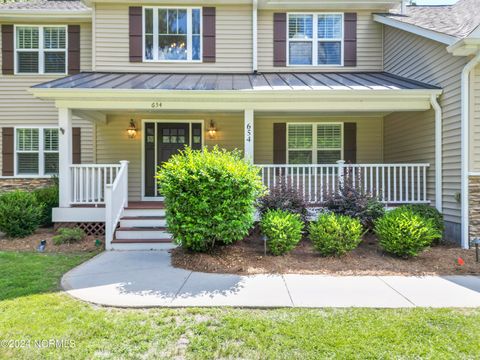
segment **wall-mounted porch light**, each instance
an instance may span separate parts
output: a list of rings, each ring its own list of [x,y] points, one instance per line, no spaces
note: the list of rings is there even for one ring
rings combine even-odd
[[[208,130],[208,132],[210,139],[214,139],[217,131],[215,124],[213,120],[210,120],[210,124]]]
[[[127,132],[128,136],[130,139],[134,139],[136,136],[137,130],[135,122],[133,119],[130,119],[130,123],[128,129],[127,127]]]

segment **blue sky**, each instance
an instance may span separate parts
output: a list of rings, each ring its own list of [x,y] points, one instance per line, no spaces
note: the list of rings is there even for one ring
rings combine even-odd
[[[446,5],[455,3],[458,0],[416,0],[416,4],[419,5]]]

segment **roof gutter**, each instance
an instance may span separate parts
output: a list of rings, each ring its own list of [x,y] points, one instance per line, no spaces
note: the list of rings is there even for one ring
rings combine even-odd
[[[480,52],[478,52],[474,58],[467,63],[462,72],[461,77],[461,244],[463,249],[468,249],[470,244],[469,233],[469,140],[470,118],[470,76],[471,72],[480,61]]]
[[[24,9],[22,10],[0,10],[0,20],[6,21],[31,20],[41,21],[44,20],[64,20],[66,19],[71,20],[75,20],[90,21],[92,16],[92,9],[78,10],[53,10],[31,9]]]

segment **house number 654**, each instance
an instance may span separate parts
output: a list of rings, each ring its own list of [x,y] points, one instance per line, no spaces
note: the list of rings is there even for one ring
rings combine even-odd
[[[151,107],[151,108],[155,109],[163,107],[162,106],[162,102],[152,102]]]

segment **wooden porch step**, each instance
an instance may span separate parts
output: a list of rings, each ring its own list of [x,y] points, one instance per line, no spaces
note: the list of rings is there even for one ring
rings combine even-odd
[[[164,220],[165,218],[165,216],[148,216],[142,215],[140,216],[124,216],[119,220]]]
[[[168,229],[169,228],[162,226],[158,226],[160,227],[121,227],[117,228],[117,232],[122,231],[167,231]]]
[[[111,241],[113,242],[111,243],[126,244],[138,244],[149,243],[147,244],[154,243],[172,243],[172,239],[147,239],[149,240],[143,239],[115,239]]]
[[[133,209],[137,210],[138,209],[146,209],[144,210],[151,209],[164,209],[165,207],[163,201],[131,201],[128,203],[128,207],[126,207],[126,210]]]

